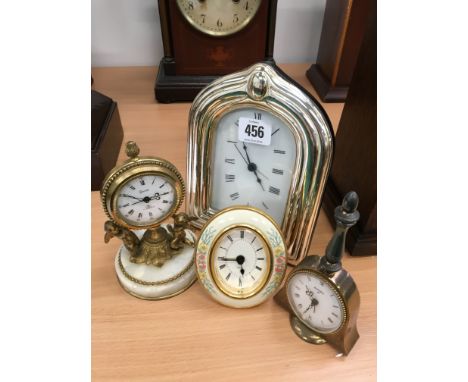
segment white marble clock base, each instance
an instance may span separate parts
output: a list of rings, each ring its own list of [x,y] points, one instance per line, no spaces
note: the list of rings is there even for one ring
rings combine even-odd
[[[196,275],[194,263],[194,248],[186,245],[184,249],[169,260],[161,267],[157,267],[153,265],[137,264],[130,262],[130,255],[127,249],[122,245],[117,254],[115,260],[115,268],[118,279],[123,288],[132,295],[139,298],[151,300],[157,300],[172,297],[184,291],[191,286],[196,279]],[[196,238],[192,231],[186,230],[187,236],[195,242]],[[145,231],[134,231],[140,238]]]

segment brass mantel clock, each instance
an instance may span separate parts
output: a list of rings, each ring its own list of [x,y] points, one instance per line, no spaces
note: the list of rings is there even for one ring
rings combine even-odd
[[[196,280],[193,257],[195,237],[192,231],[185,229],[192,218],[183,213],[176,213],[184,198],[184,184],[179,171],[168,161],[154,157],[139,157],[139,149],[134,142],[128,142],[126,148],[128,160],[111,170],[104,180],[101,192],[101,199],[104,210],[110,220],[105,223],[105,240],[106,244],[112,237],[119,237],[123,243],[116,256],[115,265],[117,276],[123,288],[131,294],[144,299],[159,299],[173,296],[188,288]],[[175,224],[160,225],[164,220],[172,216]]]
[[[309,248],[333,154],[333,133],[327,115],[313,97],[297,86],[276,67],[263,63],[258,63],[243,71],[220,78],[201,91],[192,104],[189,116],[189,133],[187,210],[190,215],[197,217],[194,226],[201,228],[212,215],[218,211],[234,205],[245,205],[258,208],[271,216],[282,229],[287,244],[290,263],[297,264],[305,257]]]
[[[302,340],[314,344],[328,343],[338,350],[340,355],[347,355],[354,346],[359,337],[356,324],[360,302],[360,297],[355,282],[349,273],[342,268],[341,261],[344,251],[344,245],[347,231],[359,220],[359,212],[357,211],[358,197],[355,192],[350,192],[344,198],[342,205],[335,209],[336,230],[326,249],[325,255],[321,257],[316,255],[307,257],[288,275],[285,285],[274,298],[279,304],[290,312],[290,323],[293,330]]]

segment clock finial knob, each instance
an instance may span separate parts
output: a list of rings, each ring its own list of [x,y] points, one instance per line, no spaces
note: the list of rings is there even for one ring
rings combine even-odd
[[[357,209],[359,201],[357,193],[353,191],[349,191],[345,196],[340,206],[336,207],[334,215],[336,226],[334,234],[327,246],[325,254],[321,260],[321,265],[322,269],[329,273],[333,273],[341,270],[342,266],[341,261],[345,248],[345,241],[347,232],[352,226],[356,224],[359,219],[360,215]]]
[[[140,150],[137,144],[133,141],[128,141],[126,145],[126,153],[129,158],[136,158],[139,154]]]
[[[266,75],[263,70],[255,71],[249,82],[248,91],[250,96],[254,99],[259,100],[263,98],[267,92],[268,88],[268,79]]]

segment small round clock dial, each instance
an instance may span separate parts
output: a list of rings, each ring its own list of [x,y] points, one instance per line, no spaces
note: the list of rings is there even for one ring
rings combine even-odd
[[[269,276],[270,272],[270,249],[260,234],[246,227],[236,227],[225,232],[216,242],[212,258],[212,272],[215,277],[215,281],[221,290],[232,297],[239,298],[244,298],[253,294],[263,287]]]
[[[312,272],[298,272],[290,278],[287,288],[288,297],[290,304],[298,318],[313,330],[319,333],[332,333],[339,329],[343,323],[345,318],[345,313],[343,301],[341,297],[337,291],[324,277]]]
[[[116,199],[117,212],[120,218],[126,222],[126,224],[133,226],[147,226],[163,220],[172,212],[176,197],[174,188],[171,182],[166,177],[159,175],[144,174],[132,178],[123,184],[117,192]]]
[[[244,28],[252,19],[260,6],[261,0],[176,0],[179,8],[184,16],[190,24],[200,31],[210,35],[219,36],[224,36],[232,34]]]
[[[216,209],[222,209],[232,205],[248,205],[261,209],[267,213],[281,226],[288,200],[296,162],[296,143],[290,128],[280,119],[269,112],[253,108],[242,108],[224,115],[220,120],[217,126],[214,139],[214,148],[211,159],[212,167],[212,181],[211,204]],[[251,118],[271,127],[271,142],[267,145],[244,142],[238,139],[239,122],[240,118]]]

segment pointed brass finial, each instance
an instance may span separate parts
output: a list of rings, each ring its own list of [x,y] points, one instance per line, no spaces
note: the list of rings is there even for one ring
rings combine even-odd
[[[126,153],[129,158],[136,158],[139,154],[140,150],[137,144],[133,141],[128,141],[126,145]]]
[[[357,193],[353,191],[346,194],[340,206],[336,207],[334,215],[336,226],[334,235],[328,244],[324,255],[321,260],[321,266],[323,270],[330,274],[339,271],[342,267],[341,260],[343,256],[345,248],[345,240],[348,229],[355,225],[359,219],[360,215],[357,209],[359,201]]]

